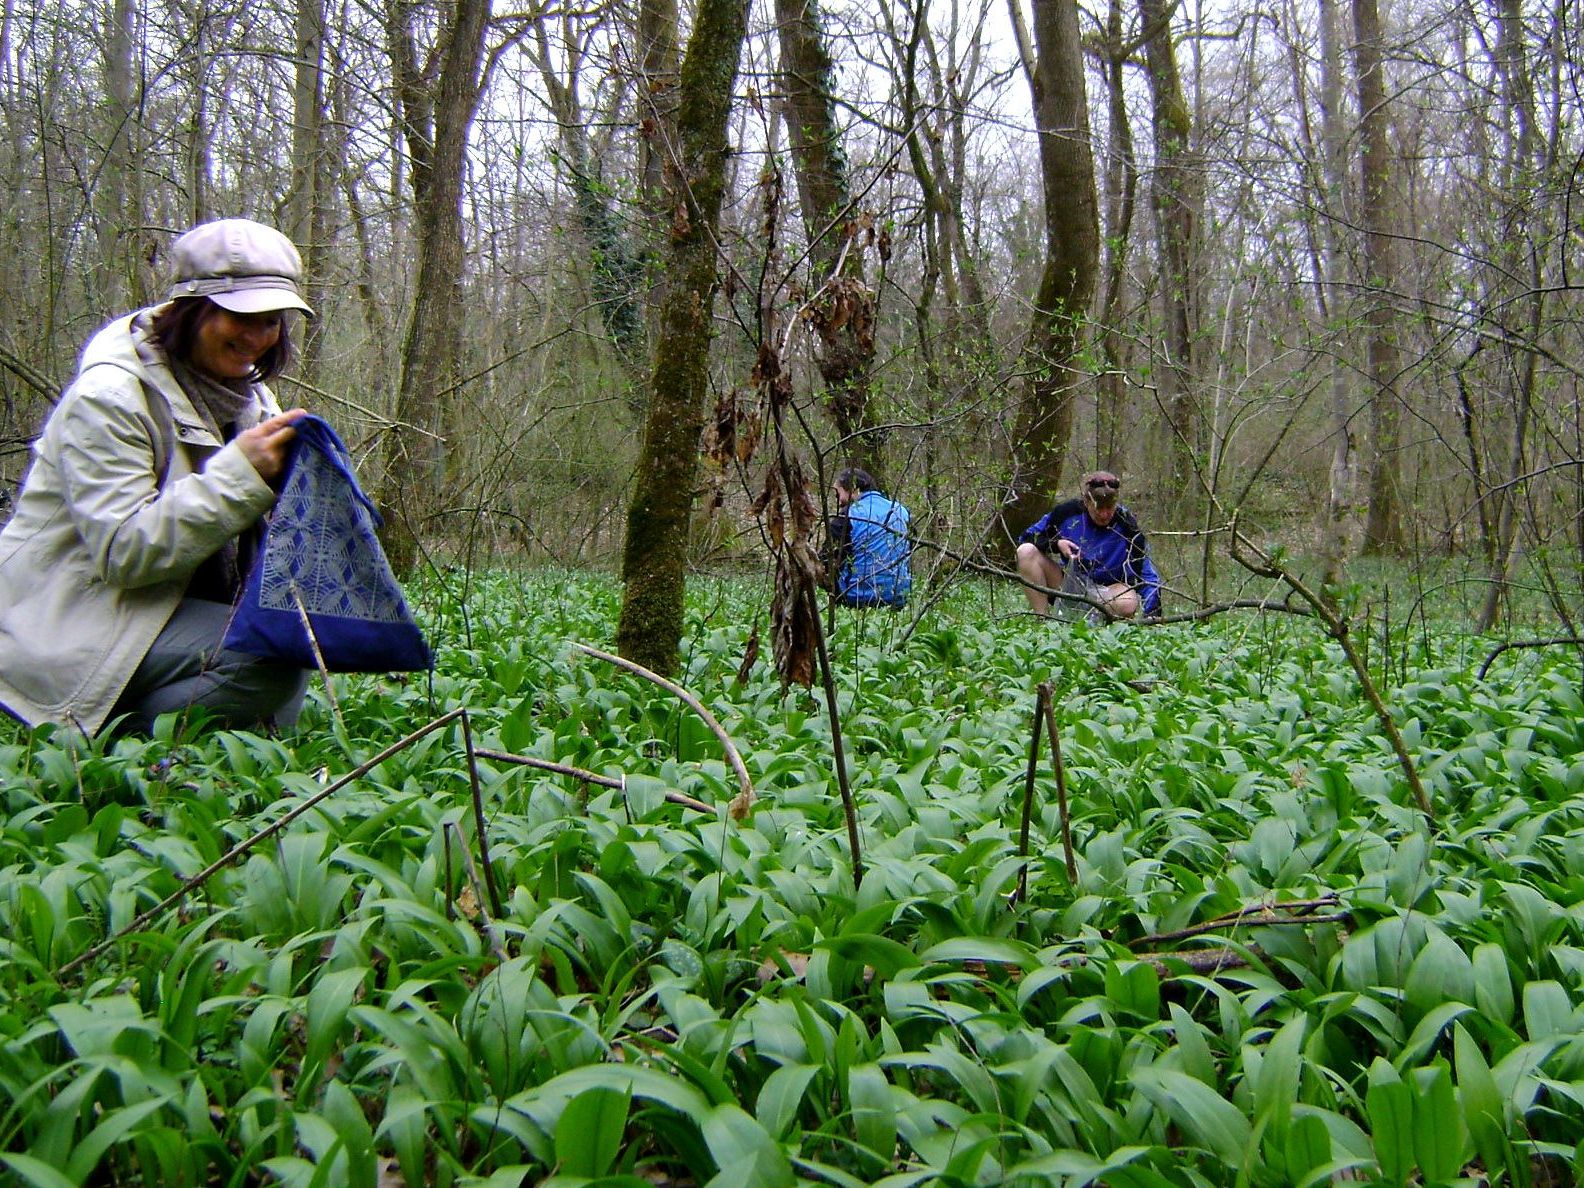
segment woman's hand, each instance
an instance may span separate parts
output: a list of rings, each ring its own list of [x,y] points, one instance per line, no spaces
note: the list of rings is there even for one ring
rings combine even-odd
[[[306,414],[304,408],[295,408],[270,418],[238,435],[235,440],[242,453],[266,482],[272,483],[279,478],[284,468],[290,443],[295,437],[294,422]]]

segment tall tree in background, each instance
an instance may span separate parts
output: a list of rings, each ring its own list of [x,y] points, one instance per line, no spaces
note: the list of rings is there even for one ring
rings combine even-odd
[[[1032,94],[1041,169],[1045,261],[1035,299],[1027,351],[1030,380],[1017,419],[1013,449],[1013,499],[1002,519],[1013,537],[1045,511],[1060,484],[1073,423],[1073,402],[1083,376],[1074,366],[1083,341],[1084,320],[1096,286],[1099,249],[1098,211],[1076,0],[1033,0],[1033,43],[1016,8],[1014,26]]]
[[[536,63],[557,128],[558,157],[570,187],[578,223],[589,258],[592,295],[607,336],[634,385],[646,355],[647,342],[644,315],[644,269],[639,241],[627,224],[615,190],[600,174],[606,144],[590,147],[590,119],[585,116],[582,94],[582,70],[590,38],[599,26],[581,27],[562,13],[559,66],[550,35],[551,12],[541,11],[533,17],[533,34],[526,47]],[[614,127],[614,120],[599,121],[606,128]]]
[[[297,39],[291,150],[291,188],[287,200],[286,231],[302,252],[305,280],[305,298],[316,311],[323,308],[326,289],[329,184],[326,147],[325,28],[324,0],[296,0]],[[311,383],[316,379],[323,323],[311,322],[304,328],[297,371]]]
[[[1399,454],[1399,426],[1402,397],[1399,386],[1398,318],[1394,308],[1398,297],[1395,205],[1391,182],[1388,102],[1385,85],[1381,26],[1376,0],[1353,0],[1353,8],[1361,154],[1360,220],[1364,229],[1365,282],[1369,303],[1366,313],[1367,367],[1373,391],[1370,406],[1371,441],[1369,506],[1365,540],[1366,552],[1399,553],[1403,547],[1401,458]]]
[[[1197,332],[1199,276],[1195,250],[1200,184],[1191,153],[1192,119],[1178,68],[1172,23],[1176,0],[1139,0],[1156,156],[1150,176],[1150,194],[1156,221],[1158,250],[1156,260],[1163,320],[1162,366],[1150,368],[1156,383],[1157,396],[1171,434],[1169,489],[1193,504],[1197,485],[1193,480],[1206,437],[1195,399],[1194,341]]]
[[[648,414],[627,521],[622,574],[624,589],[616,640],[623,655],[662,674],[675,671],[682,630],[691,517],[699,467],[700,438],[708,393],[712,311],[719,277],[717,233],[726,180],[728,120],[746,26],[747,0],[700,0],[681,67],[674,141],[677,155],[665,163],[673,210]]]
[[[132,0],[113,0],[105,47],[106,109],[106,147],[104,165],[103,209],[99,217],[100,258],[106,267],[101,292],[105,310],[142,307],[149,300],[148,251],[144,206],[143,163],[140,152],[142,126],[139,64],[136,57],[136,7]]]
[[[1534,86],[1525,43],[1522,0],[1500,0],[1497,21],[1496,67],[1501,83],[1501,121],[1506,133],[1496,174],[1501,212],[1500,236],[1487,249],[1491,258],[1485,267],[1484,313],[1498,326],[1499,387],[1504,398],[1504,415],[1497,418],[1508,432],[1504,482],[1489,493],[1494,503],[1490,584],[1476,626],[1481,631],[1492,629],[1503,613],[1520,556],[1519,521],[1528,502],[1526,474],[1535,407],[1539,341],[1543,332],[1546,288],[1542,272],[1544,235],[1535,200],[1547,171],[1547,153],[1537,119]]]
[[[1137,46],[1125,39],[1124,0],[1109,0],[1105,37],[1091,49],[1106,83],[1109,141],[1102,178],[1105,210],[1103,279],[1097,315],[1099,351],[1103,369],[1097,385],[1097,405],[1095,421],[1095,461],[1117,472],[1126,466],[1125,404],[1127,391],[1122,309],[1136,200],[1138,174],[1131,123],[1126,102],[1126,68]]]
[[[414,25],[417,11],[404,0],[390,0],[389,36],[404,116],[414,198],[417,265],[413,308],[403,347],[401,381],[394,414],[401,424],[392,432],[385,495],[398,512],[387,520],[386,550],[397,573],[409,573],[417,558],[419,533],[437,506],[436,497],[444,488],[446,409],[454,404],[461,344],[463,255],[462,194],[467,136],[479,103],[490,0],[460,0],[444,7],[434,57],[426,69],[419,66]]]
[[[875,295],[866,283],[861,222],[853,205],[847,161],[838,124],[834,66],[826,43],[819,0],[776,0],[782,81],[788,117],[787,121],[804,227],[810,247],[813,287],[821,293],[811,309],[817,337],[817,363],[844,457],[878,474],[880,445],[870,413],[871,373],[875,349]]]
[[[1320,47],[1319,134],[1314,134],[1305,100],[1302,72],[1295,66],[1294,77],[1316,214],[1305,223],[1310,239],[1318,333],[1324,346],[1318,357],[1329,374],[1329,422],[1331,451],[1326,520],[1321,536],[1322,585],[1328,592],[1341,586],[1347,564],[1358,551],[1363,527],[1362,459],[1368,439],[1360,419],[1354,369],[1345,353],[1350,281],[1343,229],[1350,225],[1346,161],[1345,74],[1342,45],[1340,0],[1319,0],[1318,22]],[[1297,14],[1290,9],[1294,28]]]

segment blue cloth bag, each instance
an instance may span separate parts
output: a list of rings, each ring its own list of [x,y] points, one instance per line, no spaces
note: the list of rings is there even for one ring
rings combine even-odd
[[[264,535],[221,646],[311,669],[319,667],[303,620],[305,613],[327,670],[345,672],[428,671],[433,665],[432,654],[411,614],[375,532],[381,519],[355,478],[346,446],[326,421],[311,415],[298,419],[280,495],[267,520]]]

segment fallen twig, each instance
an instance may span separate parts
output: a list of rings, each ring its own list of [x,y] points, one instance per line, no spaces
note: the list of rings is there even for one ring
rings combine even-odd
[[[1351,912],[1341,911],[1329,913],[1282,915],[1269,914],[1259,915],[1250,914],[1234,918],[1213,920],[1176,930],[1135,938],[1129,945],[1169,942],[1226,930],[1260,926],[1286,926],[1328,923],[1346,923],[1352,920]]]
[[[734,819],[742,819],[754,801],[755,796],[750,777],[740,754],[722,725],[708,709],[683,687],[626,658],[597,649],[581,643],[575,643],[574,647],[587,654],[633,673],[674,694],[695,712],[718,739],[736,775],[740,790],[738,797],[733,800],[730,811]]]
[[[55,976],[64,977],[109,949],[117,941],[139,930],[228,865],[280,831],[334,793],[363,776],[389,758],[436,730],[461,717],[465,710],[457,708],[431,721],[379,753],[311,797],[301,802],[278,820],[241,842],[197,874],[188,879],[175,891],[112,935],[60,967]]]
[[[484,748],[476,748],[474,753],[484,759],[534,768],[568,776],[587,783],[611,789],[620,790],[626,788],[623,778],[606,776],[582,769],[533,757]],[[678,791],[667,789],[663,796],[668,801],[702,813],[713,814],[717,811],[716,807]]]
[[[1508,650],[1584,644],[1584,638],[1576,636],[1565,636],[1553,638],[1509,641],[1499,645],[1487,655],[1477,672],[1477,680],[1483,680],[1494,661]]]

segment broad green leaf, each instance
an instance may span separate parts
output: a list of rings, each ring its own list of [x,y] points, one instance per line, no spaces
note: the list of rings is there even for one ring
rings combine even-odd
[[[861,1064],[850,1068],[847,1080],[848,1102],[858,1143],[879,1157],[879,1167],[886,1167],[891,1163],[896,1147],[897,1122],[890,1083],[879,1066],[874,1064]]]
[[[1419,1062],[1437,1042],[1446,1028],[1473,1011],[1473,1007],[1460,1003],[1444,1003],[1428,1012],[1415,1027],[1407,1042],[1393,1060],[1393,1064],[1400,1072]]]
[[[746,1184],[768,1188],[792,1188],[796,1181],[784,1150],[756,1120],[733,1103],[713,1107],[701,1120],[705,1143],[722,1174],[710,1183],[721,1183],[723,1187],[740,1188]]]
[[[1200,1026],[1178,1003],[1169,1003],[1168,1008],[1175,1036],[1185,1072],[1213,1088],[1218,1084],[1214,1059]]]
[[[1540,1040],[1559,1035],[1571,1035],[1578,1030],[1573,1006],[1564,987],[1556,981],[1528,982],[1523,989],[1524,1020],[1530,1040]]]
[[[1400,1080],[1395,1070],[1378,1056],[1371,1067],[1366,1095],[1366,1109],[1371,1126],[1373,1147],[1384,1179],[1390,1185],[1403,1185],[1414,1164],[1413,1141],[1413,1093],[1409,1086]]]
[[[1463,1121],[1486,1168],[1494,1169],[1504,1166],[1506,1127],[1505,1110],[1490,1068],[1469,1033],[1459,1024],[1454,1029],[1454,1055],[1459,1103]]]
[[[1433,1068],[1415,1070],[1414,1081],[1417,1090],[1413,1104],[1414,1150],[1416,1161],[1427,1181],[1434,1182],[1449,1180],[1457,1176],[1465,1163],[1466,1133],[1459,1111],[1450,1073],[1444,1063],[1438,1062]]]
[[[107,1150],[137,1128],[139,1124],[165,1106],[170,1099],[165,1095],[138,1104],[114,1109],[106,1113],[90,1132],[75,1144],[65,1170],[70,1178],[78,1182],[86,1181]]]
[[[0,1154],[0,1164],[4,1164],[34,1188],[76,1188],[77,1181],[68,1178],[53,1166],[32,1156],[22,1153]]]
[[[627,1121],[630,1103],[630,1090],[596,1087],[584,1091],[571,1099],[563,1110],[555,1128],[555,1146],[557,1159],[564,1174],[593,1177],[604,1176],[609,1172],[619,1152]]]
[[[1475,978],[1475,1004],[1483,1015],[1504,1024],[1511,1024],[1514,1011],[1514,996],[1505,951],[1501,946],[1494,943],[1485,943],[1476,947],[1472,955],[1472,961]]]
[[[1332,1146],[1330,1134],[1323,1119],[1310,1114],[1293,1118],[1288,1129],[1285,1146],[1286,1175],[1290,1181],[1300,1181],[1316,1169],[1330,1162],[1332,1158]]]
[[[1132,1071],[1131,1082],[1186,1132],[1191,1139],[1233,1168],[1243,1167],[1251,1152],[1252,1127],[1248,1119],[1234,1106],[1201,1082],[1184,1073],[1148,1066]]]
[[[873,968],[877,977],[883,979],[893,978],[902,970],[916,967],[922,964],[918,956],[905,946],[889,938],[875,934],[843,935],[818,941],[815,948],[828,950],[843,959]]]
[[[820,1066],[809,1064],[788,1064],[776,1069],[766,1080],[759,1093],[756,1104],[756,1117],[768,1132],[777,1139],[784,1138],[798,1115],[808,1085],[821,1070]]]

